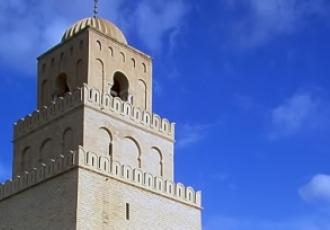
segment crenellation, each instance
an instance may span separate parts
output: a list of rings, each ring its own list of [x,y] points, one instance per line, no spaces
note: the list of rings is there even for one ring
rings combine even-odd
[[[60,97],[55,100],[48,106],[44,106],[18,121],[14,124],[15,138],[17,138],[37,128],[41,125],[52,120],[78,106],[84,104],[90,105],[109,114],[120,116],[122,118],[126,118],[127,121],[132,122],[146,128],[172,139],[174,138],[175,128],[175,123],[170,123],[169,119],[162,118],[156,114],[151,114],[147,111],[141,111],[141,108],[134,107],[131,103],[122,101],[118,96],[114,98],[108,94],[101,95],[98,89],[90,88],[85,84],[83,88],[78,88],[73,92],[67,93],[64,97]]]
[[[38,58],[38,104],[36,110],[14,123],[14,148],[12,179],[0,185],[0,221],[1,229],[86,229],[182,229],[201,230],[201,204],[202,194],[189,186],[174,182],[174,158],[175,124],[153,112],[153,90],[152,59],[135,48],[128,45],[125,37],[120,30],[112,23],[98,17],[91,17],[79,21],[68,30],[59,44]]]
[[[79,166],[87,167],[88,169],[93,170],[106,176],[115,178],[126,183],[133,184],[140,187],[173,199],[199,207],[201,206],[201,193],[197,192],[191,187],[186,187],[181,183],[176,184],[171,181],[165,179],[160,177],[154,176],[150,173],[144,172],[140,169],[133,169],[131,166],[123,165],[119,162],[113,162],[107,157],[102,156],[95,153],[89,152],[85,152],[81,146],[78,151],[79,153]]]
[[[137,169],[137,168],[133,170],[133,181],[135,181],[135,183],[142,185],[143,185],[143,171],[141,169]]]
[[[65,113],[82,104],[81,89],[77,89],[72,93],[67,93],[65,97],[60,97],[55,100],[48,106],[43,106],[37,110],[25,117],[16,122],[14,125],[15,138],[18,138],[23,135],[37,128],[41,125],[52,120],[61,115]]]
[[[141,108],[134,107],[131,103],[122,101],[121,99],[117,97],[113,98],[111,95],[107,94],[101,95],[98,89],[93,88],[89,88],[85,83],[84,87],[85,103],[101,110],[106,113],[113,114],[122,117],[127,118],[127,121],[133,122],[141,126],[145,127],[154,131],[160,134],[171,138],[172,139],[174,138],[175,128],[175,123],[170,123],[168,119],[162,119],[159,115],[155,114],[151,114],[147,111],[141,112]],[[141,118],[140,113],[143,113],[142,117]]]
[[[165,191],[164,188],[164,182],[163,178],[157,177],[158,176],[154,177],[154,185],[155,189],[161,191]]]
[[[66,156],[62,155],[55,159],[50,159],[48,164],[42,163],[39,168],[35,168],[30,171],[25,171],[23,175],[17,176],[11,180],[7,180],[4,184],[0,184],[0,201],[19,192],[37,184],[42,182],[47,179],[51,178],[66,171],[70,169],[77,164],[76,157],[76,152],[72,152]]]
[[[7,180],[4,185],[4,197],[5,197],[12,193],[12,180],[10,179],[11,180]]]
[[[196,194],[196,204],[200,206],[201,208],[202,204],[202,191],[197,191]]]
[[[176,186],[176,195],[179,199],[183,199],[187,198],[184,196],[186,195],[185,192],[185,188],[183,184],[181,183],[177,183]]]
[[[173,181],[166,180],[168,181],[165,181],[165,187],[167,194],[174,196],[175,194],[175,189],[174,191],[175,185]]]
[[[30,171],[29,176],[29,184],[33,184],[37,183],[37,168],[34,168]]]

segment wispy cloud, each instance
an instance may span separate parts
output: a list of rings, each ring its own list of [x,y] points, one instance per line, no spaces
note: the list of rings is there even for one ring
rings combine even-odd
[[[323,0],[308,0],[304,1],[298,0],[249,0],[245,1],[233,0],[227,0],[226,3],[228,9],[245,9],[240,13],[245,16],[234,20],[230,27],[231,28],[232,40],[241,47],[252,47],[261,46],[280,35],[287,34],[291,34],[302,28],[308,24],[312,18],[325,18],[330,9],[329,1]]]
[[[89,0],[73,0],[69,2],[62,0],[36,1],[15,0],[3,1],[0,5],[0,25],[2,29],[2,33],[0,33],[0,62],[10,68],[24,75],[34,76],[36,71],[35,61],[36,57],[59,42],[63,33],[71,24],[80,19],[92,15],[92,10],[93,2]],[[107,18],[117,23],[127,34],[136,33],[139,39],[148,47],[153,51],[158,51],[162,49],[164,42],[168,42],[169,46],[173,43],[173,38],[178,32],[183,24],[189,7],[183,0],[175,1],[176,0],[164,1],[158,0],[154,1],[148,0],[142,0],[135,2],[136,6],[133,11],[128,9],[132,6],[132,2],[125,0],[100,1],[100,16]]]
[[[206,137],[208,135],[211,128],[217,125],[218,124],[194,124],[186,123],[181,126],[179,126],[177,130],[178,135],[177,140],[177,148],[184,148],[194,144],[200,141]]]
[[[166,1],[158,0],[142,0],[140,4],[137,6],[134,19],[136,23],[137,32],[139,36],[151,50],[156,51],[160,51],[163,47],[163,42],[165,38],[169,42],[170,46],[172,46],[179,31],[182,25],[184,24],[186,15],[189,11],[189,5],[182,0],[170,0]]]
[[[330,175],[319,174],[319,175],[314,176],[308,183],[301,188],[300,187],[299,193],[304,200],[310,202],[318,202],[322,203],[326,202],[330,205]]]
[[[316,129],[322,127],[326,121],[326,119],[322,119],[328,115],[327,106],[325,103],[323,103],[321,98],[312,95],[312,93],[308,93],[297,93],[292,96],[286,100],[283,104],[276,107],[271,110],[271,120],[272,126],[269,135],[272,139],[274,139],[291,136],[305,130]]]
[[[31,75],[34,75],[36,68],[35,63],[36,57],[44,51],[57,43],[60,39],[62,34],[67,26],[78,16],[77,11],[73,9],[79,4],[80,10],[85,13],[89,6],[85,0],[81,2],[76,0],[72,1],[68,4],[63,0],[54,1],[54,0],[46,1],[37,1],[14,0],[12,1],[3,1],[0,8],[0,25],[3,31],[0,35],[0,41],[2,45],[0,48],[0,61],[18,72]]]

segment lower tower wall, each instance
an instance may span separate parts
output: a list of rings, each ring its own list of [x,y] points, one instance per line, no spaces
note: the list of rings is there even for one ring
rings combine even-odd
[[[82,230],[106,229],[109,230],[201,230],[201,212],[200,208],[154,193],[132,184],[123,182],[86,169],[79,169],[78,202],[77,229]]]
[[[0,230],[72,230],[76,229],[76,210],[77,178],[77,169],[73,169],[64,173],[35,185],[10,196],[1,201],[0,202]]]
[[[56,158],[41,164],[41,166],[14,178],[0,185],[0,230],[76,230],[97,230],[102,229],[115,230],[201,230],[201,192],[195,190],[191,187],[155,176],[141,170],[116,162],[111,162],[109,157],[91,152],[87,152],[80,146],[77,150],[65,155],[60,155]]]

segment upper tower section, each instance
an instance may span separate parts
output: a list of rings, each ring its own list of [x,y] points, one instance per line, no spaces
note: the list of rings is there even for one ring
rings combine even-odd
[[[84,83],[99,90],[102,93],[121,98],[121,100],[129,102],[135,106],[147,111],[152,112],[152,62],[150,57],[128,45],[126,38],[120,29],[110,21],[94,16],[95,17],[86,18],[79,21],[66,30],[60,43],[42,55],[38,59],[38,107],[47,105],[58,97],[62,97],[67,93],[78,87],[82,87]]]

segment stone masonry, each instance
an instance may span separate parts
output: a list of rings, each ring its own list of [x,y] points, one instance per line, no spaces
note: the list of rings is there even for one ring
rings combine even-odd
[[[0,186],[0,230],[132,230],[201,230],[201,193],[180,183],[174,183],[174,156],[175,124],[152,112],[152,62],[150,57],[128,45],[125,36],[112,22],[96,17],[79,20],[65,32],[61,42],[38,58],[38,108],[26,117],[19,120],[14,126],[14,146],[13,177]]]

